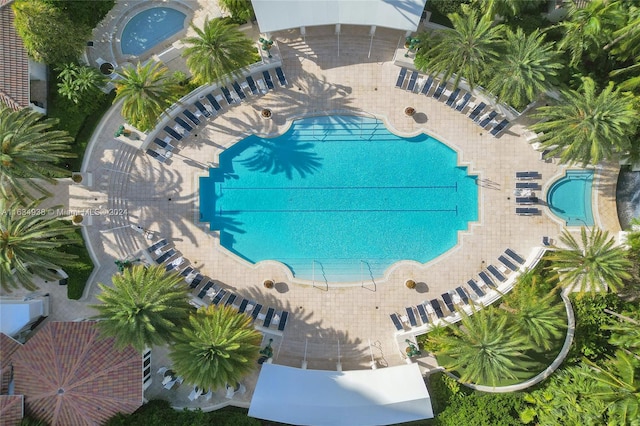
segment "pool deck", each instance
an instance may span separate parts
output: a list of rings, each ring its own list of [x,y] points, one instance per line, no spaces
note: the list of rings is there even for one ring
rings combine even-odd
[[[289,85],[234,106],[180,143],[170,163],[162,165],[138,149],[142,141],[113,137],[113,133],[123,121],[117,105],[103,118],[84,161],[83,172],[91,172],[91,181],[79,186],[66,179],[54,188],[55,196],[48,205],[62,204],[71,210],[124,209],[124,214],[92,216],[84,230],[98,264],[81,301],[68,301],[65,287],[47,284],[41,288],[52,295],[52,320],[72,320],[96,315],[88,305],[96,302],[97,282],[108,283],[117,270],[113,260],[139,256],[141,251],[159,238],[168,238],[180,253],[203,273],[232,292],[291,313],[284,335],[268,332],[264,338],[274,337],[274,363],[300,367],[306,350],[309,369],[335,369],[339,354],[343,369],[369,368],[372,355],[380,366],[404,364],[404,347],[399,349],[389,314],[404,313],[404,308],[433,298],[476,277],[486,264],[498,264],[497,258],[508,246],[526,258],[541,242],[543,236],[557,237],[564,225],[542,205],[542,216],[519,216],[515,215],[515,171],[537,171],[541,173],[539,199],[546,200],[545,191],[565,170],[555,162],[542,162],[539,155],[523,137],[526,128],[516,120],[498,139],[481,129],[466,116],[429,97],[394,88],[399,69],[392,61],[403,33],[378,28],[370,58],[368,29],[343,26],[338,56],[337,40],[331,28],[307,28],[306,41],[298,37],[296,32],[274,33]],[[251,265],[219,247],[218,235],[198,220],[198,177],[204,176],[223,150],[248,134],[272,135],[284,132],[290,119],[329,112],[364,114],[382,119],[393,131],[405,136],[425,131],[458,151],[460,163],[469,167],[469,173],[479,174],[479,221],[459,236],[459,246],[425,265],[410,263],[394,266],[385,279],[348,285],[306,284],[291,279],[288,270],[274,261]],[[594,196],[594,217],[598,225],[615,233],[618,229],[615,201],[617,170],[614,165],[600,168]],[[171,395],[173,405],[194,407],[203,403],[187,401],[187,386]],[[248,393],[234,397],[235,404],[248,405],[257,373],[246,379]],[[155,349],[152,370],[167,364],[166,348]],[[157,382],[146,392],[146,397],[170,397]],[[130,227],[133,223],[153,232],[152,242]],[[435,360],[426,356],[417,361],[425,370],[435,367]],[[265,120],[259,115],[263,107],[273,110],[273,119]],[[226,403],[223,396],[216,394],[209,408]],[[276,288],[268,290],[261,283],[266,279],[274,279]],[[406,106],[413,106],[417,112],[412,118],[403,114]],[[419,284],[411,291],[403,283],[410,278]]]

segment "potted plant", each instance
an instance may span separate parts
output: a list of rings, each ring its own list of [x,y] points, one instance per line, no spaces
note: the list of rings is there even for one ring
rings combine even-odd
[[[73,173],[72,175],[72,179],[74,183],[81,183],[83,179],[82,175],[79,173]]]
[[[72,216],[72,223],[76,225],[80,225],[83,221],[83,215],[77,214]]]
[[[410,289],[415,289],[416,287],[416,282],[413,280],[409,279],[405,281],[405,283],[406,287]]]
[[[404,113],[408,116],[412,116],[416,113],[415,108],[411,107],[406,107],[404,111]]]
[[[272,112],[270,109],[266,108],[264,109],[262,109],[261,114],[262,117],[266,119],[270,118],[272,116]]]
[[[265,280],[264,280],[263,284],[265,288],[270,289],[272,289],[274,286],[274,281],[269,279]]]

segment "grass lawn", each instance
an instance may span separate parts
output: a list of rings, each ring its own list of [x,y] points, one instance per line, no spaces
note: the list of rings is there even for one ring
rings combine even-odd
[[[78,256],[74,265],[65,268],[65,272],[69,275],[67,287],[67,295],[69,299],[79,300],[83,294],[85,286],[91,273],[93,272],[94,265],[85,246],[85,245],[80,226],[75,231],[81,243],[77,245],[70,245],[64,246],[61,250],[67,253]]]

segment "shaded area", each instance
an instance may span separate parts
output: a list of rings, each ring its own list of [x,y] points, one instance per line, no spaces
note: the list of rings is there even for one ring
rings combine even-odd
[[[640,171],[632,171],[630,166],[621,168],[618,178],[616,193],[616,199],[618,219],[623,230],[628,230],[631,226],[631,221],[635,218],[640,217]]]

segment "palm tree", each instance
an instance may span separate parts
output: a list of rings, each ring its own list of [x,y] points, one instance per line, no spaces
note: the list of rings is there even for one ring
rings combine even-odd
[[[246,375],[256,368],[262,335],[253,328],[250,317],[239,313],[231,307],[217,307],[213,305],[206,308],[201,308],[194,314],[190,316],[188,325],[182,328],[181,332],[175,335],[175,343],[171,348],[170,356],[173,362],[173,369],[188,382],[193,384],[203,389],[217,389],[228,384],[234,386]]]
[[[537,29],[527,36],[519,27],[515,33],[510,30],[506,31],[504,53],[493,69],[493,75],[486,86],[488,90],[517,109],[521,109],[533,100],[537,95],[546,91],[555,81],[559,69],[564,68],[554,50],[553,44],[544,41],[544,36]]]
[[[13,111],[0,103],[0,195],[5,198],[14,197],[23,202],[36,199],[43,195],[52,196],[50,191],[37,180],[43,180],[51,185],[56,183],[55,177],[61,177],[70,174],[67,170],[56,165],[60,160],[75,157],[69,152],[71,139],[65,131],[51,130],[58,121],[54,119],[44,119],[42,115],[28,108],[17,111]]]
[[[581,227],[581,237],[579,243],[570,232],[565,229],[558,239],[567,248],[557,248],[548,255],[548,259],[551,263],[550,268],[558,274],[558,285],[573,290],[577,287],[581,295],[588,291],[594,294],[598,291],[608,288],[615,292],[623,286],[623,280],[630,278],[629,270],[631,263],[626,256],[626,250],[620,246],[614,246],[615,240],[609,237],[609,233],[598,228],[593,228],[588,235],[585,227]]]
[[[447,29],[435,32],[431,36],[426,33],[420,35],[420,42],[414,63],[417,68],[431,75],[443,74],[444,81],[455,75],[454,86],[457,87],[461,78],[465,78],[471,88],[477,85],[483,76],[488,73],[488,70],[499,57],[503,25],[493,26],[492,19],[486,16],[480,16],[476,10],[470,10],[462,16],[456,13],[448,15],[453,25],[453,29]]]
[[[190,307],[188,300],[188,291],[181,277],[176,274],[166,274],[165,269],[159,266],[146,267],[142,266],[134,266],[112,277],[113,287],[109,287],[103,284],[98,284],[102,292],[97,297],[101,304],[93,305],[99,312],[97,325],[105,336],[113,336],[118,347],[125,347],[130,344],[137,350],[141,352],[147,347],[164,344],[172,340],[174,331],[179,329],[186,321]]]
[[[116,95],[114,102],[123,99],[122,115],[131,124],[141,130],[146,131],[152,129],[158,118],[175,99],[180,87],[167,73],[169,69],[159,62],[150,61],[144,65],[138,63],[136,67],[127,67],[117,73],[123,78],[114,81],[116,88]]]
[[[467,315],[464,311],[460,311],[462,318],[459,326],[451,326],[453,335],[436,336],[439,341],[435,344],[441,348],[434,353],[443,361],[443,365],[446,369],[461,372],[460,380],[464,382],[472,382],[495,386],[501,379],[517,379],[515,372],[519,370],[518,362],[525,360],[523,350],[528,349],[527,340],[524,336],[515,335],[508,327],[508,316],[493,308],[484,308],[474,312],[472,316]]]
[[[74,63],[67,63],[57,70],[59,71],[58,78],[58,92],[63,96],[77,104],[82,100],[96,95],[100,87],[105,83],[106,79],[96,68],[85,66],[80,66]]]
[[[38,288],[33,282],[35,276],[50,280],[60,279],[55,272],[55,270],[72,265],[76,256],[68,254],[60,249],[66,245],[78,243],[73,225],[62,222],[58,218],[48,215],[47,209],[40,209],[35,201],[25,205],[20,204],[17,200],[10,201],[0,196],[0,282],[4,290],[8,292],[21,286],[28,290],[32,291]]]
[[[634,318],[630,318],[630,316],[639,316],[638,313],[626,313],[622,315],[616,313],[605,309],[606,312],[620,318],[620,321],[610,325],[605,325],[601,328],[611,331],[611,336],[609,343],[618,347],[632,352],[639,356],[640,356],[640,321]]]
[[[475,0],[484,14],[493,20],[496,15],[506,18],[515,17],[525,15],[530,11],[539,8],[541,3],[546,3],[545,0],[528,0],[524,1],[502,0]]]
[[[243,0],[219,0],[218,5],[224,10],[228,12],[235,18],[240,20],[249,21],[254,15],[254,11],[252,6],[251,1]]]
[[[192,73],[196,82],[203,84],[221,81],[225,75],[237,73],[240,69],[253,63],[259,59],[253,42],[249,39],[232,24],[227,23],[219,18],[211,20],[206,19],[202,29],[192,26],[197,35],[192,37],[187,37],[183,41],[187,46],[182,55],[187,58],[187,65]]]
[[[594,82],[591,78],[583,78],[582,91],[566,90],[562,92],[562,99],[559,104],[541,107],[535,112],[534,117],[544,120],[531,126],[532,130],[545,133],[541,138],[542,147],[551,150],[550,156],[560,155],[562,163],[581,162],[583,166],[590,163],[596,164],[603,160],[612,159],[615,154],[628,152],[631,146],[631,141],[640,119],[635,108],[633,96],[627,93],[623,93],[611,83],[598,94]]]

